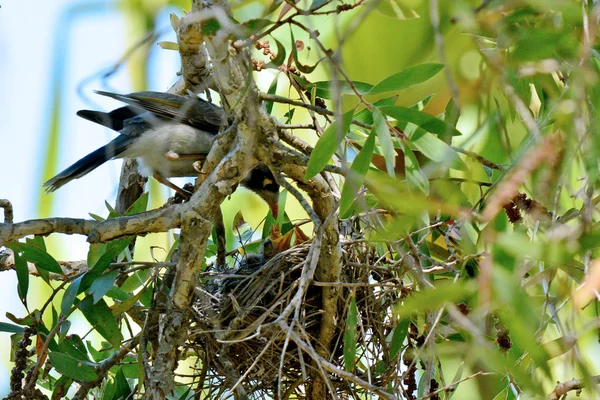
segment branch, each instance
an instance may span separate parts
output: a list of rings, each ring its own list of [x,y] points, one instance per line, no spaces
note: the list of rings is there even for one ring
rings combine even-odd
[[[570,391],[576,390],[580,390],[586,387],[586,384],[591,383],[595,385],[600,385],[600,375],[597,375],[585,380],[573,379],[569,381],[562,383],[558,383],[554,390],[545,398],[548,400],[558,400],[562,398]]]
[[[397,400],[397,397],[387,392],[383,389],[373,385],[351,373],[339,368],[321,356],[307,343],[302,340],[299,335],[284,322],[279,320],[278,325],[285,331],[286,331],[298,346],[300,348],[307,353],[324,369],[329,372],[334,374],[347,381],[352,382],[380,396],[381,398],[391,400]]]
[[[12,205],[10,201],[6,199],[0,199],[0,208],[3,208],[4,212],[4,222],[7,223],[12,223],[13,221],[14,214],[13,213],[13,209]]]

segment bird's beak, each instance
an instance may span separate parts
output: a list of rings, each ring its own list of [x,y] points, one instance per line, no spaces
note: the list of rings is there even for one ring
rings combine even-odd
[[[277,193],[265,191],[262,196],[265,201],[269,206],[271,210],[274,219],[277,219],[279,211],[278,203],[279,199],[279,193]]]

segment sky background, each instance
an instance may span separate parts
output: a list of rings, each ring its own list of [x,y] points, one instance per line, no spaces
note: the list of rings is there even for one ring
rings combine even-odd
[[[3,149],[0,159],[0,198],[10,199],[14,207],[14,221],[21,221],[38,217],[40,196],[46,196],[41,190],[44,179],[44,160],[52,119],[53,94],[56,89],[60,94],[60,124],[59,161],[54,172],[58,172],[80,158],[113,138],[115,134],[75,116],[76,111],[83,108],[106,109],[117,107],[118,103],[93,94],[92,89],[106,89],[94,75],[115,63],[128,47],[124,39],[127,34],[126,20],[114,2],[56,0],[51,2],[37,1],[32,2],[10,1],[0,3],[0,121],[0,138]],[[121,161],[108,163],[82,179],[74,181],[52,194],[51,215],[87,218],[89,212],[106,216],[105,199],[114,204]],[[152,66],[149,70],[148,89],[164,91],[171,85],[179,65],[177,52],[163,50],[154,44],[152,48]],[[0,304],[0,321],[8,321],[4,315],[8,311],[22,317],[25,312],[16,295],[16,275],[10,271],[0,274],[0,289],[4,294],[4,300]],[[88,248],[84,237],[63,236],[54,240],[60,243],[60,259],[85,259]],[[0,344],[0,398],[8,394],[10,334],[2,332]],[[127,69],[123,68],[108,81],[112,90],[126,93],[132,90]],[[169,12],[182,12],[174,8],[160,13],[156,23],[165,33],[160,40],[176,40],[169,23]],[[48,290],[38,283],[31,284],[29,302],[36,304],[35,290]],[[81,83],[90,81],[81,88],[87,99],[78,94]]]

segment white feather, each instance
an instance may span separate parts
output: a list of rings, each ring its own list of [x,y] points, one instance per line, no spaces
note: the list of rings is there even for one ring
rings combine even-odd
[[[197,174],[193,167],[194,159],[174,160],[167,158],[167,153],[183,156],[188,155],[206,155],[211,148],[214,136],[208,133],[183,124],[163,124],[145,132],[125,151],[121,155],[121,157],[132,158],[137,158],[140,163],[140,174],[150,177],[155,172],[165,177],[174,177],[193,176]]]

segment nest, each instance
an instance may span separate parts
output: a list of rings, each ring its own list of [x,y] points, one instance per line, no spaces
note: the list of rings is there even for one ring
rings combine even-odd
[[[316,350],[319,345],[315,339],[318,335],[322,313],[321,296],[324,284],[313,282],[306,290],[301,304],[285,317],[287,330],[277,321],[299,290],[303,269],[307,267],[311,246],[309,242],[291,248],[267,260],[259,255],[249,255],[231,275],[199,288],[199,295],[194,307],[194,322],[187,345],[198,357],[197,390],[202,390],[206,398],[217,398],[233,388],[237,398],[304,398],[304,384],[311,375],[324,373],[321,367],[291,339],[289,329],[293,330]],[[404,287],[398,271],[391,267],[392,261],[379,256],[376,246],[364,240],[348,240],[343,243],[343,262],[341,280],[335,284],[340,288],[337,304],[336,326],[331,346],[326,353],[331,355],[328,361],[344,370],[344,334],[347,328],[347,318],[351,296],[355,299],[358,312],[356,332],[357,358],[373,364],[369,377],[353,371],[361,378],[380,388],[387,388],[393,379],[398,379],[397,362],[387,362],[390,356],[389,337],[397,323],[392,316],[393,305],[410,290]],[[344,380],[335,374],[328,374],[327,379],[340,398],[353,398],[364,393],[364,388]]]

